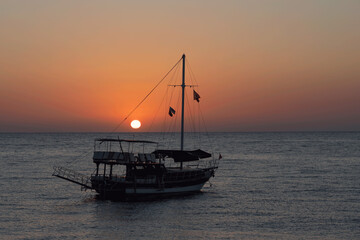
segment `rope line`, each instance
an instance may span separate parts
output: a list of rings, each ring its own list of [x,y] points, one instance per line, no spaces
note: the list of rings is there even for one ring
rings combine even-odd
[[[178,61],[165,75],[156,85],[141,101],[120,123],[109,133],[114,133],[131,115],[150,95],[161,83],[168,75],[179,63],[182,59],[181,57]]]

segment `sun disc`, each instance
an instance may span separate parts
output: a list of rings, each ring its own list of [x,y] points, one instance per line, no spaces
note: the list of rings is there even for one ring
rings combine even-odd
[[[132,125],[130,126],[134,129],[137,129],[141,127],[141,122],[138,120],[133,120],[130,125]]]

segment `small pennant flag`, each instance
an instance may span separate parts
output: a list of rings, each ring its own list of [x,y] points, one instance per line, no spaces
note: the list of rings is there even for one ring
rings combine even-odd
[[[169,113],[168,113],[170,116],[171,118],[175,113],[176,112],[171,106],[169,109]]]
[[[194,89],[193,91],[194,101],[195,99],[198,103],[199,102],[200,96]]]

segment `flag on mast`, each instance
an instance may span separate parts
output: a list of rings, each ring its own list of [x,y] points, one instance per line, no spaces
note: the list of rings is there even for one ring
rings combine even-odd
[[[194,89],[193,91],[194,101],[195,99],[198,103],[199,102],[200,96]]]
[[[170,105],[169,112],[168,114],[170,115],[171,118],[175,113],[176,112]]]

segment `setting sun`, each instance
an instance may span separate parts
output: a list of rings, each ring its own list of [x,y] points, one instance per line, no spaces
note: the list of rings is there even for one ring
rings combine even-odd
[[[134,129],[137,129],[141,127],[141,122],[138,120],[133,120],[130,125],[132,125],[130,126]]]

